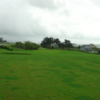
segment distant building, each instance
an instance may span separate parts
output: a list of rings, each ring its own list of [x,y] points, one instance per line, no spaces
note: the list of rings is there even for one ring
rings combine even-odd
[[[51,46],[52,48],[57,47],[59,46],[55,43],[52,43]]]
[[[92,51],[92,47],[89,45],[82,45],[81,47],[80,45],[80,50],[83,51]]]
[[[79,46],[75,43],[72,43],[73,48],[74,47],[78,47]]]
[[[88,44],[93,48],[98,48],[93,44]]]

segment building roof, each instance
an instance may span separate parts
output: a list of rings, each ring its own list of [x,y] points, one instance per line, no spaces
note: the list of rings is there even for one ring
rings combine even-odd
[[[82,45],[81,47],[87,46],[91,46],[89,45]]]
[[[98,48],[93,44],[89,44],[91,47],[96,48]]]
[[[57,43],[52,43],[51,46],[58,46]]]

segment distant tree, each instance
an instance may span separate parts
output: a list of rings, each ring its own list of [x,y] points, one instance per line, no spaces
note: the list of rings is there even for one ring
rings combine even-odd
[[[58,46],[58,47],[63,49],[66,48],[72,48],[73,47],[71,42],[70,41],[65,39],[65,40],[66,41],[62,42],[57,38],[55,39],[51,37],[50,38],[46,37],[45,37],[41,43],[41,46],[45,48],[47,48],[49,45],[49,48],[52,43],[56,43]]]
[[[54,40],[51,36],[50,38],[46,37],[45,37],[41,43],[41,46],[45,48],[47,48],[48,45],[52,45],[50,44],[54,42]]]
[[[78,47],[80,50],[80,45]]]
[[[65,48],[65,44],[64,43],[60,43],[59,45],[59,49],[60,48],[64,49]]]
[[[3,42],[3,38],[1,36],[0,41],[1,42]]]
[[[4,43],[8,41],[4,40],[3,39],[1,36],[0,38],[0,43]]]
[[[65,42],[64,43],[66,48],[72,48],[73,47],[71,42],[70,41],[65,39]]]
[[[54,38],[54,42],[59,45],[61,42],[57,37],[55,40]]]
[[[65,41],[59,44],[59,47],[63,49],[68,48],[73,48],[72,43],[70,41],[65,39]]]

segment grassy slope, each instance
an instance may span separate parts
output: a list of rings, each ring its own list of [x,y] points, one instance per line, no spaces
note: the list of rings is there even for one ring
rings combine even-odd
[[[100,57],[99,55],[83,53],[79,52],[72,51],[52,50],[46,50],[41,48],[40,50],[34,51],[14,51],[12,52],[23,53],[32,53],[32,55],[14,55],[0,54],[0,96],[0,100],[100,100]],[[12,51],[0,50],[0,53],[3,52],[10,52]]]

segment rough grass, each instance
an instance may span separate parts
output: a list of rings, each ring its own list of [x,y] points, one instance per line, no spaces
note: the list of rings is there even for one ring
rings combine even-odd
[[[100,100],[100,55],[84,53],[80,52],[71,51],[55,50],[51,50],[43,49],[41,48],[40,50],[30,51],[19,50],[15,51],[9,51],[0,49],[0,53],[13,53],[13,55],[7,54],[0,54],[0,100]],[[32,55],[19,55],[19,53],[29,53]]]

